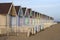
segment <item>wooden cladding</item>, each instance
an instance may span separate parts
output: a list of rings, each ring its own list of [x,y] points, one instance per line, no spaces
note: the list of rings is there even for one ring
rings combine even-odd
[[[12,16],[16,16],[17,15],[16,12],[15,7],[12,6],[10,14]]]

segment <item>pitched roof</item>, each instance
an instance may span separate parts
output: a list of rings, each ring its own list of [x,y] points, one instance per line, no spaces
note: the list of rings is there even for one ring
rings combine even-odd
[[[34,15],[34,12],[36,11],[32,11],[32,15]]]
[[[24,7],[22,8],[23,14],[24,15],[25,15],[26,7]]]
[[[28,10],[30,14],[31,10],[31,9],[29,8]]]
[[[26,14],[27,16],[30,15],[31,9],[30,8],[26,10]]]
[[[54,20],[54,18],[52,17],[49,18],[52,20]]]
[[[12,3],[0,3],[0,14],[7,14]]]
[[[37,13],[39,12],[35,12],[35,17],[37,17]]]
[[[20,7],[21,6],[15,6],[15,8],[17,13],[17,15]]]

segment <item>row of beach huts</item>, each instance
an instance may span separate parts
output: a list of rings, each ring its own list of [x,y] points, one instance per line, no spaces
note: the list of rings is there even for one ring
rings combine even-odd
[[[12,3],[0,3],[0,35],[3,34],[7,34],[11,32],[11,33],[14,32],[16,33],[25,32],[27,33],[27,36],[30,36],[30,32],[31,34],[35,34],[46,28],[50,27],[51,25],[55,24],[54,19],[54,18],[40,13],[35,11],[30,8],[23,7],[19,6],[14,6],[14,4]]]

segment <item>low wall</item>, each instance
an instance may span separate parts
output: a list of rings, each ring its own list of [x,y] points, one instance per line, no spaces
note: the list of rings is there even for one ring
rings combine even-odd
[[[58,24],[53,22],[49,22],[47,23],[43,23],[44,27],[44,29],[49,27],[55,24]]]
[[[0,26],[0,34],[6,34],[10,32],[11,32],[11,28],[4,26]]]
[[[18,26],[20,27],[15,26],[9,27],[4,26],[0,26],[0,34],[5,34],[11,32],[23,32],[27,33],[27,37],[28,35],[29,37],[30,33],[35,34],[36,33],[35,26],[36,25],[30,26],[32,25],[28,26],[24,26],[26,25],[22,26]],[[50,27],[50,26],[55,24],[57,23],[53,23],[49,22],[50,23],[43,23],[44,29]],[[39,26],[38,29],[40,29]]]
[[[26,32],[32,29],[30,28],[32,27],[26,26],[21,26],[23,27],[20,26],[18,27],[13,27],[11,28],[15,31],[13,32]]]

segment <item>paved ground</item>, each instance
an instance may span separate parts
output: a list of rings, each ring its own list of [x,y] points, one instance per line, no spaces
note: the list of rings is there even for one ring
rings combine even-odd
[[[0,40],[60,40],[60,24],[55,24],[57,25],[54,25],[49,28],[45,29],[45,30],[40,32],[35,35],[33,35],[30,37],[26,37],[22,34],[18,36],[0,36]]]

